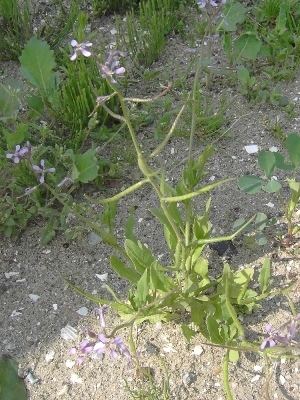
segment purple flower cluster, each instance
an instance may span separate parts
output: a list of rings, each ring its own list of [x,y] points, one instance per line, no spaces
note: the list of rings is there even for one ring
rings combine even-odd
[[[226,3],[226,0],[197,0],[197,2],[198,6],[202,9],[206,7],[208,4],[214,7],[219,7],[217,6],[222,5]]]
[[[265,350],[265,349],[273,347],[280,344],[284,345],[288,345],[292,344],[296,336],[300,321],[300,314],[299,314],[291,320],[290,323],[286,324],[283,329],[276,329],[271,326],[273,325],[267,324],[265,328],[268,335],[264,340],[260,346],[261,350]]]
[[[109,78],[113,83],[117,83],[116,82],[113,77],[113,75],[123,75],[125,72],[125,68],[120,66],[120,58],[125,56],[125,54],[126,53],[115,50],[110,52],[105,63],[106,64],[101,64],[100,67],[101,74],[103,78]]]
[[[28,143],[27,146],[25,146],[21,147],[20,145],[16,145],[14,153],[6,153],[6,158],[10,159],[14,162],[12,163],[18,164],[24,157],[30,153],[30,146]]]
[[[97,334],[91,331],[88,332],[87,338],[80,343],[78,348],[74,347],[70,349],[70,355],[78,355],[77,360],[77,365],[81,365],[85,360],[88,356],[94,358],[101,359],[107,354],[111,359],[115,359],[122,355],[129,360],[131,359],[130,353],[127,347],[119,336],[113,337],[107,337],[104,331],[105,325],[104,313],[107,307],[103,306],[96,310],[99,316],[100,322],[100,327],[102,328],[102,332]]]
[[[39,184],[43,184],[45,181],[45,175],[49,173],[53,173],[55,172],[55,168],[46,168],[45,165],[45,160],[42,159],[39,164],[40,165],[32,165],[32,162],[31,157],[28,157],[31,154],[31,149],[30,142],[29,144],[28,141],[26,146],[22,146],[18,145],[15,147],[15,151],[13,153],[7,152],[6,154],[6,158],[10,159],[14,164],[19,164],[21,160],[27,157],[30,158],[29,159],[32,170],[35,172],[38,177]],[[37,187],[36,185],[35,187],[26,189],[25,192],[26,195],[32,193]]]

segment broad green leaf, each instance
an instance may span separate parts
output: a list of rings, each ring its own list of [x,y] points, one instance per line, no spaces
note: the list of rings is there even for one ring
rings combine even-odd
[[[200,257],[196,262],[194,266],[194,271],[203,278],[207,277],[208,271],[208,261],[206,258],[202,257]]]
[[[73,162],[72,177],[74,181],[78,181],[83,183],[87,183],[97,178],[98,174],[98,166],[96,154],[96,150],[91,149],[82,154],[75,154],[73,157]]]
[[[262,188],[263,182],[264,181],[260,178],[255,176],[247,176],[247,175],[240,178],[238,184],[239,188],[243,191],[250,194],[255,194],[260,192]]]
[[[276,158],[274,154],[274,152],[268,151],[260,151],[258,155],[258,161],[260,168],[264,171],[265,175],[269,178],[272,174],[276,166]]]
[[[274,153],[276,161],[276,168],[286,171],[292,171],[294,169],[293,165],[286,162],[282,154],[278,153]]]
[[[140,279],[137,283],[137,288],[136,292],[137,294],[137,298],[143,303],[145,302],[149,293],[150,285],[150,275],[149,273],[150,271],[148,267],[144,272]]]
[[[266,236],[263,233],[259,233],[255,235],[255,241],[259,246],[263,246],[267,244],[268,242],[268,240]]]
[[[20,145],[27,139],[28,135],[28,129],[29,129],[28,125],[24,123],[20,123],[17,127],[14,132],[5,131],[5,137],[8,149],[13,150],[14,150],[16,145]]]
[[[149,249],[145,246],[139,242],[131,241],[133,240],[126,239],[125,242],[125,250],[128,256],[139,273],[143,274],[144,271],[150,267],[150,266],[155,260]]]
[[[0,400],[24,400],[28,399],[25,385],[23,380],[18,376],[18,365],[14,360],[7,356],[2,356],[0,359]]]
[[[21,69],[22,74],[28,81],[39,89],[43,95],[48,94],[55,89],[55,76],[54,69],[56,65],[55,60],[54,53],[46,42],[36,38],[37,37],[32,37],[26,45],[20,57]]]
[[[164,274],[160,265],[157,261],[156,261],[151,264],[150,269],[150,288],[153,290],[160,290],[164,292],[167,292],[170,288],[170,283],[168,279]]]
[[[261,293],[265,293],[269,288],[271,273],[271,261],[269,258],[265,258],[263,265],[260,271],[259,278],[259,282]]]
[[[19,94],[19,90],[9,85],[4,86],[1,82],[0,85],[0,121],[4,121],[4,122],[11,119],[16,119],[19,109],[20,105]]]
[[[135,241],[136,239],[134,231],[135,223],[135,219],[133,214],[131,213],[128,218],[125,225],[125,235],[126,239],[129,239]]]
[[[237,24],[243,23],[245,19],[247,10],[241,3],[237,2],[231,2],[225,7],[224,12],[224,16],[218,28],[219,29],[229,32],[234,32],[237,28]]]
[[[233,48],[234,53],[237,60],[243,59],[250,60],[255,60],[258,54],[261,47],[261,41],[257,38],[255,34],[249,33],[244,33],[246,34],[242,34],[239,38],[234,41]]]
[[[110,261],[112,269],[121,277],[128,280],[133,283],[137,283],[140,278],[140,274],[139,274],[132,268],[126,266],[120,259],[115,256],[111,256]]]
[[[224,344],[225,342],[224,338],[222,336],[219,331],[219,325],[214,315],[208,315],[206,319],[206,323],[207,331],[208,331],[211,342],[215,343],[216,344]]]
[[[183,334],[189,343],[193,337],[198,333],[196,332],[187,325],[186,324],[182,324],[181,327]]]
[[[268,184],[262,187],[262,188],[265,192],[270,193],[275,193],[279,191],[281,189],[282,185],[277,180],[273,179],[272,179],[267,183]]]
[[[237,70],[237,73],[238,79],[242,85],[247,86],[249,82],[250,78],[250,74],[248,69],[243,66],[239,66]]]
[[[254,223],[255,229],[257,229],[261,231],[266,227],[268,222],[268,218],[266,214],[260,212],[256,214],[256,217]]]
[[[28,96],[27,101],[28,107],[30,108],[32,116],[38,117],[39,116],[43,113],[44,109],[44,103],[42,97],[34,95],[33,95],[29,97]]]
[[[230,349],[228,354],[229,356],[229,361],[235,363],[239,360],[239,352],[236,350],[234,350]]]
[[[295,167],[299,167],[300,165],[300,135],[296,134],[290,134],[287,138],[286,143],[286,147],[288,151],[289,155],[291,161]]]

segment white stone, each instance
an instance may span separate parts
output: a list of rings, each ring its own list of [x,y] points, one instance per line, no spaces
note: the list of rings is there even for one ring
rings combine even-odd
[[[61,331],[61,337],[65,340],[76,340],[77,336],[77,330],[71,326],[70,325],[66,325],[66,327],[62,328]]]
[[[13,272],[5,272],[4,274],[6,279],[9,279],[14,276],[19,275],[19,272],[15,272],[11,271]]]
[[[108,273],[103,273],[105,274],[95,274],[96,277],[102,282],[103,282],[107,281],[108,277]]]
[[[258,152],[258,145],[252,144],[250,145],[248,145],[244,146],[245,149],[248,154],[253,154]]]
[[[87,308],[88,307],[82,307],[80,308],[75,312],[81,316],[87,316],[89,312]]]
[[[270,208],[274,208],[274,203],[270,202],[265,205]]]
[[[75,361],[73,360],[67,359],[65,363],[66,367],[70,369],[74,367],[75,363]]]
[[[166,353],[174,353],[178,352],[174,349],[174,347],[172,343],[168,343],[161,349]]]
[[[56,311],[58,310],[58,305],[56,304],[51,305],[53,306],[53,310]]]
[[[40,297],[41,296],[39,296],[35,294],[29,294],[29,298],[31,299],[33,303],[36,303]]]
[[[258,381],[261,377],[262,376],[257,374],[251,379],[251,383],[254,383]]]
[[[52,361],[53,361],[55,354],[54,350],[50,350],[45,356],[45,361],[48,363]]]
[[[82,378],[77,375],[78,374],[72,373],[70,377],[70,380],[71,384],[82,384],[83,382]]]
[[[117,30],[114,28],[110,30],[110,32],[112,35],[116,35],[117,34]]]
[[[263,367],[259,365],[255,365],[253,369],[254,369],[255,372],[261,372],[263,368]]]
[[[275,146],[273,146],[269,148],[269,151],[272,152],[278,152],[279,151],[277,147]]]
[[[279,383],[282,385],[284,385],[286,381],[285,377],[282,375],[280,375],[279,378]]]
[[[209,180],[210,181],[214,181],[216,178],[214,175],[210,177]]]
[[[196,356],[197,356],[201,355],[204,351],[203,347],[200,345],[196,345],[193,350],[192,354]]]

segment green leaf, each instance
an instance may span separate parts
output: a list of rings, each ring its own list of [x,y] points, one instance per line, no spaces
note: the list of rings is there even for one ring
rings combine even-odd
[[[78,181],[83,183],[87,183],[97,178],[98,174],[98,165],[96,155],[96,150],[91,149],[82,154],[77,154],[73,155],[73,162],[72,177],[74,181]]]
[[[206,258],[202,257],[200,257],[196,262],[194,267],[194,271],[203,278],[207,277],[208,271],[208,261]]]
[[[264,171],[265,175],[269,178],[272,174],[276,166],[276,158],[274,154],[274,152],[268,151],[260,151],[258,157],[258,161],[260,168]]]
[[[37,117],[41,115],[43,113],[44,109],[44,104],[43,100],[41,96],[32,95],[27,99],[27,103],[31,111],[32,116]]]
[[[54,53],[46,42],[36,38],[37,37],[32,37],[26,45],[20,57],[21,67],[21,71],[23,75],[28,81],[39,89],[43,95],[48,94],[55,89],[55,74],[53,70],[56,64],[55,61]]]
[[[269,288],[271,273],[271,261],[269,258],[265,258],[264,262],[259,275],[259,282],[261,293],[265,293]]]
[[[286,163],[286,162],[282,154],[278,153],[274,153],[276,160],[276,168],[286,171],[291,171],[295,168],[294,167],[292,164]]]
[[[263,182],[264,181],[260,178],[255,176],[249,176],[247,175],[240,178],[238,184],[239,188],[243,191],[250,194],[255,194],[260,192],[262,188]]]
[[[248,69],[243,66],[239,66],[237,70],[237,73],[238,79],[242,85],[247,86],[250,80],[250,74]]]
[[[5,133],[5,137],[8,149],[13,150],[14,150],[16,145],[21,145],[26,139],[28,135],[28,125],[24,123],[20,123],[14,132],[10,132],[6,131]]]
[[[259,212],[256,215],[256,217],[254,223],[255,229],[257,229],[261,231],[266,227],[268,222],[268,218],[266,214]]]
[[[257,38],[255,34],[250,33],[246,33],[241,35],[238,39],[234,41],[233,48],[235,56],[237,60],[241,59],[241,58],[249,60],[254,60],[256,59],[258,54],[261,47],[261,41]]]
[[[18,366],[16,362],[7,356],[2,356],[0,359],[0,400],[27,400],[27,395],[26,388],[24,382],[18,375]]]
[[[300,199],[300,182],[295,181],[295,179],[288,179],[288,183],[291,190],[291,194],[290,199],[288,203],[287,210],[287,215],[289,220],[291,220],[294,212]]]
[[[229,361],[235,363],[239,360],[239,352],[236,350],[234,350],[230,349],[228,354],[229,356]]]
[[[133,240],[126,239],[125,242],[125,250],[128,256],[139,273],[143,274],[143,273],[155,260],[153,256],[148,248],[139,242],[131,241]]]
[[[133,283],[137,283],[140,278],[140,274],[139,274],[132,268],[126,266],[120,259],[115,256],[111,256],[110,261],[112,269],[121,277]]]
[[[11,119],[16,119],[19,109],[20,105],[19,94],[19,90],[9,85],[4,86],[4,85],[0,83],[0,121],[4,121],[4,122]]]
[[[190,342],[193,337],[198,333],[196,332],[187,325],[186,324],[182,324],[181,327],[183,335],[184,335],[188,342]]]
[[[300,165],[300,136],[297,134],[290,134],[287,138],[286,143],[286,147],[288,151],[289,155],[291,161],[295,167],[299,167]]]
[[[245,19],[247,10],[241,3],[235,2],[230,2],[225,8],[224,12],[224,16],[218,28],[228,32],[234,32],[237,28],[237,24],[243,23]]]
[[[153,290],[160,290],[164,292],[166,292],[171,289],[170,288],[170,283],[168,279],[164,274],[162,270],[162,266],[156,261],[155,261],[151,264],[150,269],[150,288]]]
[[[216,344],[224,344],[225,340],[224,339],[219,332],[219,325],[214,315],[208,315],[206,319],[206,325],[209,335],[211,342],[215,343]]]
[[[270,193],[275,193],[279,191],[282,187],[282,185],[277,180],[273,179],[272,179],[267,183],[268,184],[262,187],[262,188],[265,192]]]
[[[148,267],[144,272],[137,284],[137,289],[136,291],[138,299],[143,303],[145,302],[149,293],[150,285],[150,275],[149,273],[150,271]]]

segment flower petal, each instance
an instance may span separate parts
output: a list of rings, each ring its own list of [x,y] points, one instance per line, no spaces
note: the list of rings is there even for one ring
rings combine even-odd
[[[81,52],[85,57],[90,57],[92,53],[86,49],[84,47],[83,49],[82,47]]]
[[[74,39],[72,40],[71,41],[71,46],[73,47],[77,47],[78,46],[78,42]]]

